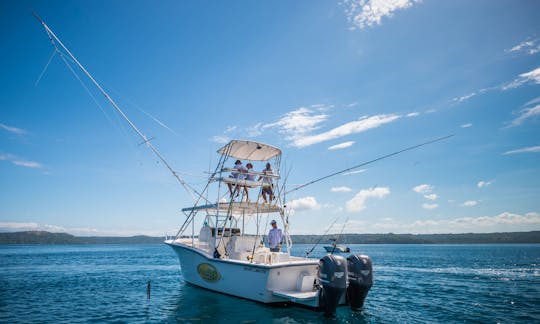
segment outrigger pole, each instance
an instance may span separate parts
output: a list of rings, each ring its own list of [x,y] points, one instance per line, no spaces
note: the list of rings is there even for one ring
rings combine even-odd
[[[453,134],[445,136],[409,147],[403,149],[377,158],[348,168],[340,171],[338,171],[320,178],[315,179],[306,183],[296,187],[284,193],[287,194],[293,192],[310,185],[337,175],[356,169],[387,158],[397,155],[401,153],[421,147],[430,144],[444,140],[454,136]]]
[[[203,195],[183,180],[174,170],[157,149],[150,141],[136,126],[128,117],[110,96],[92,76],[85,68],[68,49],[48,26],[34,11],[33,16],[37,19],[44,28],[57,52],[61,54],[56,44],[57,42],[97,88],[105,97],[116,111],[124,118],[132,129],[136,132],[138,136],[142,138],[143,142],[166,167],[192,197],[195,202],[202,198],[204,199]],[[194,194],[195,194],[199,197],[197,198]]]

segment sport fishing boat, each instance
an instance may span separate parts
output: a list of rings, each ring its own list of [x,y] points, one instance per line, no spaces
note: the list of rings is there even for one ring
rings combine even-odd
[[[217,292],[265,303],[292,303],[310,307],[332,315],[339,305],[349,305],[354,309],[361,308],[373,283],[372,261],[368,256],[356,254],[345,257],[331,253],[320,259],[291,255],[292,240],[289,234],[289,211],[285,202],[286,194],[323,180],[419,147],[447,139],[453,135],[445,136],[400,150],[311,181],[286,192],[280,173],[281,150],[273,146],[253,141],[233,140],[219,150],[220,159],[201,193],[183,180],[148,138],[130,119],[106,91],[75,57],[41,18],[33,13],[44,28],[55,51],[80,81],[70,62],[79,68],[103,95],[113,108],[142,140],[144,145],[156,156],[194,200],[194,205],[181,209],[187,218],[175,236],[164,241],[177,253],[185,282]],[[283,251],[265,246],[262,227],[270,218],[281,220]],[[242,169],[229,168],[231,158],[258,163],[268,163],[272,172],[246,172]],[[252,202],[247,198],[250,190],[257,193]],[[265,199],[263,192],[268,193],[270,199]]]
[[[330,253],[346,253],[350,252],[350,248],[346,246],[339,244],[337,244],[337,239],[329,239],[333,242],[329,245],[327,245],[323,246],[326,251]]]
[[[268,144],[244,140],[234,140],[218,150],[220,158],[215,170],[210,176],[204,190],[195,204],[181,210],[186,216],[186,220],[175,237],[165,241],[178,255],[184,280],[192,284],[211,290],[264,303],[295,303],[333,313],[338,305],[349,305],[356,309],[362,306],[366,296],[373,283],[372,263],[369,257],[364,255],[351,255],[346,258],[334,254],[318,259],[291,255],[292,240],[289,234],[288,210],[284,201],[284,189],[280,174],[281,150]],[[279,219],[283,230],[283,251],[273,252],[265,244],[261,228],[274,218]],[[272,172],[249,172],[254,180],[246,180],[237,169],[226,167],[236,160],[272,165]],[[274,200],[261,198],[264,184],[272,188]],[[247,223],[254,223],[256,233],[246,234]],[[247,200],[244,193],[248,190],[252,191],[253,201]],[[211,193],[215,195],[215,201],[205,200]],[[195,232],[196,219],[203,225]],[[228,185],[235,189],[231,192]]]

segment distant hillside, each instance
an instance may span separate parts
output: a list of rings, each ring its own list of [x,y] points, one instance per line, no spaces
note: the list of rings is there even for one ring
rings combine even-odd
[[[64,233],[52,233],[44,231],[23,231],[25,232],[0,233],[0,244],[152,244],[163,243],[164,237],[135,236],[129,237],[79,237]]]
[[[416,235],[410,234],[342,234],[338,241],[343,244],[483,244],[506,243],[540,243],[540,231],[533,231],[529,232],[487,233],[447,234],[420,234]],[[163,242],[164,237],[135,236],[129,237],[79,237],[64,233],[52,233],[44,231],[27,231],[23,232],[0,233],[0,244],[158,244]],[[292,235],[292,239],[294,243],[316,243],[321,237],[318,235]],[[321,244],[328,243],[328,239],[335,236],[328,235],[321,240]]]
[[[540,231],[533,231],[529,232],[484,233],[446,234],[391,234],[344,234],[339,237],[339,242],[343,244],[484,244],[507,243],[540,243]],[[316,235],[293,235],[292,240],[296,243],[315,243],[321,237]],[[324,239],[320,242],[324,243],[329,241]],[[328,238],[337,237],[329,235]]]

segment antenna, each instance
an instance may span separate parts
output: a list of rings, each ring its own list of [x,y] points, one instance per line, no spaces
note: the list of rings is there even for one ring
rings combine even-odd
[[[153,139],[148,139],[128,117],[110,96],[92,76],[61,41],[42,19],[33,11],[34,16],[44,28],[48,35],[51,42],[56,50],[60,52],[56,44],[57,42],[61,47],[70,57],[82,71],[105,97],[116,111],[123,117],[132,129],[136,132],[138,136],[142,138],[144,144],[151,150],[166,167],[192,197],[196,202],[197,198],[194,193],[200,198],[202,195],[182,179],[173,169],[153,144],[149,141]]]

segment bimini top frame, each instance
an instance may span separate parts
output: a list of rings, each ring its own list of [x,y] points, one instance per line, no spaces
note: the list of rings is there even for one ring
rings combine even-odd
[[[266,161],[281,155],[282,153],[280,149],[267,144],[252,141],[242,140],[232,140],[226,145],[217,151],[219,154],[243,160],[260,161]]]

